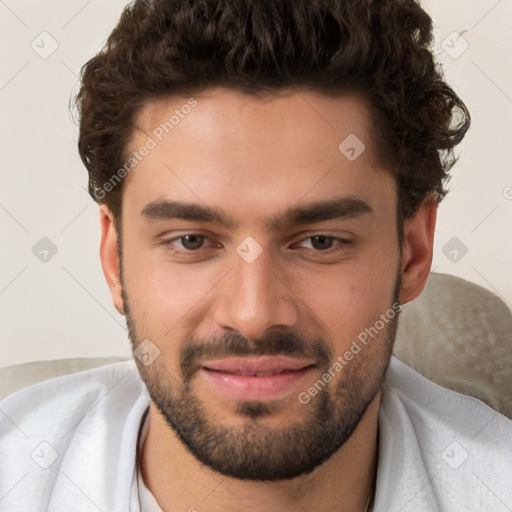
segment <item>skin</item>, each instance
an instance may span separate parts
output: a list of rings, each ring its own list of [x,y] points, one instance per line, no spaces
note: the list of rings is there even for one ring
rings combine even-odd
[[[105,205],[100,208],[102,265],[117,310],[124,311],[123,296],[130,299],[130,315],[136,323],[138,339],[151,338],[162,352],[153,367],[160,377],[176,383],[180,379],[179,352],[188,336],[206,339],[233,331],[249,339],[259,339],[272,329],[285,328],[324,340],[335,358],[348,350],[353,340],[390,308],[398,273],[401,279],[399,302],[405,304],[420,295],[430,271],[437,205],[433,197],[427,196],[414,217],[405,221],[403,246],[400,251],[396,224],[397,187],[393,176],[377,162],[370,134],[371,112],[363,100],[353,95],[331,98],[312,91],[290,91],[262,99],[223,89],[213,89],[196,96],[198,104],[131,172],[123,188],[122,239],[124,294],[122,288],[117,236],[111,213]],[[241,480],[226,476],[200,463],[185,447],[153,404],[150,409],[150,427],[142,454],[142,473],[146,484],[164,510],[234,511],[241,510],[291,511],[295,510],[362,511],[376,478],[379,396],[377,392],[349,440],[328,460],[309,473],[288,480],[266,481]],[[285,396],[273,413],[254,420],[238,414],[235,400],[221,395],[198,375],[191,381],[192,389],[209,418],[227,428],[238,428],[250,422],[279,431],[299,424],[308,412],[297,399],[298,392],[307,390],[323,373],[319,370],[308,376],[308,381]],[[370,205],[372,213],[269,230],[265,221],[294,206],[345,196],[356,197]],[[148,204],[164,198],[215,207],[239,222],[235,229],[214,223],[168,219],[149,219],[141,213]],[[129,151],[138,149],[152,130],[188,101],[181,96],[149,101],[139,115]],[[384,331],[350,362],[353,374],[362,380],[389,360]],[[337,147],[350,134],[356,134],[367,148],[355,161],[349,161]],[[337,252],[324,253],[313,246],[310,236],[321,235],[351,240]],[[256,239],[263,252],[251,263],[245,262],[235,250],[248,235]],[[207,247],[187,254],[180,237],[188,234],[205,235]],[[331,391],[344,374],[340,371],[329,385]]]

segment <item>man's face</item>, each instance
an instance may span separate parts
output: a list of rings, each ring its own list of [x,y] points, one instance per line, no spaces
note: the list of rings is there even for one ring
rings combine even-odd
[[[159,349],[159,356],[148,365],[136,360],[154,403],[175,433],[200,461],[228,476],[261,480],[291,478],[312,470],[338,450],[351,435],[370,402],[377,396],[390,356],[398,316],[390,312],[399,295],[400,261],[396,216],[397,193],[395,180],[377,163],[369,132],[371,121],[367,105],[354,96],[331,98],[312,92],[296,92],[263,100],[220,88],[198,96],[194,108],[183,108],[188,99],[175,97],[149,102],[141,112],[129,152],[148,144],[148,134],[155,143],[130,174],[123,191],[122,240],[123,299],[134,349],[142,342],[148,363]],[[178,110],[180,114],[167,135],[162,126]],[[202,214],[205,209],[214,210],[219,216]]]

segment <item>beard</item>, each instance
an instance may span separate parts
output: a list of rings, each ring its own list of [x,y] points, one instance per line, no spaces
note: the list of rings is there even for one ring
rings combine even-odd
[[[158,358],[148,367],[135,358],[141,378],[145,384],[152,401],[176,435],[193,456],[203,464],[223,475],[243,480],[268,481],[291,479],[311,472],[335,454],[349,439],[360,422],[367,408],[380,390],[388,367],[397,328],[399,311],[339,372],[336,376],[305,404],[301,402],[299,415],[292,425],[272,427],[265,425],[262,419],[282,410],[288,402],[284,400],[254,401],[237,401],[236,414],[241,419],[236,426],[228,426],[211,413],[199,393],[194,391],[194,377],[205,359],[233,356],[278,355],[301,357],[314,360],[318,375],[315,382],[333,365],[338,355],[324,339],[305,337],[290,329],[269,330],[264,337],[257,340],[248,339],[232,330],[221,336],[207,338],[187,337],[180,347],[179,372],[173,375],[165,365],[164,357]],[[125,314],[132,346],[134,350],[144,339],[130,310],[128,294],[122,282]],[[401,277],[397,277],[393,297],[393,304],[398,303]],[[172,342],[162,340],[161,347]]]

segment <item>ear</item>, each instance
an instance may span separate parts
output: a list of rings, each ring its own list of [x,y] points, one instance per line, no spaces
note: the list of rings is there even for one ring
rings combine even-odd
[[[429,194],[421,204],[413,217],[406,220],[404,224],[404,238],[402,249],[401,269],[402,273],[402,284],[400,294],[400,302],[404,304],[411,301],[419,296],[423,289],[430,273],[433,254],[433,247],[434,235],[437,213],[437,202],[433,194]]]
[[[100,250],[100,255],[103,271],[112,296],[113,302],[115,307],[119,313],[123,314],[124,306],[122,296],[122,288],[120,276],[120,268],[118,244],[118,236],[114,224],[114,217],[106,205],[101,205],[100,210],[101,239]]]

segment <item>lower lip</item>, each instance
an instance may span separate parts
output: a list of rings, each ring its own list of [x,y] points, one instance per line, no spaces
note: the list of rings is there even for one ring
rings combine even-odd
[[[237,375],[228,373],[201,368],[200,373],[222,394],[229,397],[241,400],[262,400],[276,398],[280,396],[291,392],[303,381],[312,370],[313,366],[309,366],[300,370],[287,372],[264,377],[248,376]]]

